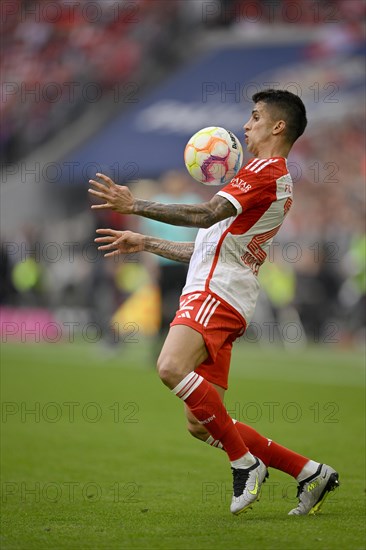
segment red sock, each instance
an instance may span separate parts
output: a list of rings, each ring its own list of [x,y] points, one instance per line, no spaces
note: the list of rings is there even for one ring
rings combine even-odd
[[[249,426],[239,422],[235,422],[236,428],[252,454],[262,460],[266,466],[272,467],[282,471],[294,477],[298,476],[304,466],[309,460],[309,459],[294,452],[282,446],[263,436]]]
[[[191,410],[194,415],[214,438],[221,441],[231,461],[237,460],[247,453],[248,449],[226,410],[216,389],[207,381],[195,372],[191,372],[172,390],[174,394],[183,400]]]

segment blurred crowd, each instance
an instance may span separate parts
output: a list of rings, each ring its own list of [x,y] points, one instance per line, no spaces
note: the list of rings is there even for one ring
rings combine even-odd
[[[365,12],[365,6],[358,0],[332,0],[332,2],[325,0],[232,0],[221,0],[221,8],[215,10],[213,6],[211,7],[210,14],[215,24],[228,25],[237,24],[265,23],[284,24],[292,24],[312,26],[315,24],[321,24],[335,22],[348,21],[357,24]]]
[[[359,119],[348,118],[339,130],[328,125],[312,139],[304,137],[297,147],[297,162],[309,165],[315,158],[324,169],[314,173],[312,181],[303,176],[295,184],[295,201],[290,213],[272,246],[267,262],[260,268],[259,277],[264,291],[259,301],[253,323],[256,327],[254,335],[248,337],[249,342],[257,338],[260,325],[260,343],[324,343],[344,345],[363,345],[366,323],[366,282],[363,180],[365,176],[365,152],[362,145],[363,130]],[[127,317],[121,313],[120,319],[138,319],[143,332],[163,337],[173,316],[186,275],[187,265],[161,260],[153,255],[139,254],[106,260],[93,243],[96,227],[110,227],[133,230],[171,240],[192,241],[195,236],[191,229],[168,226],[140,218],[122,217],[108,211],[92,212],[84,210],[80,215],[54,223],[52,227],[30,226],[23,227],[12,243],[3,244],[1,255],[2,287],[0,304],[33,307],[50,307],[59,314],[59,320],[74,319],[77,311],[84,321],[91,320],[101,326],[106,341],[117,343],[111,326],[120,309],[134,295],[141,295],[141,299],[135,299]],[[186,173],[170,172],[162,175],[159,181],[145,180],[134,182],[132,191],[141,198],[173,203],[191,203],[208,200],[214,191],[192,181]],[[158,304],[149,309],[145,320],[140,312],[148,303]],[[284,333],[283,327],[298,326],[296,335]],[[329,159],[338,159],[329,168]]]
[[[0,137],[1,160],[12,162],[27,154],[67,124],[79,117],[88,107],[103,108],[102,99],[108,97],[117,104],[128,100],[128,94],[133,94],[133,87],[123,89],[123,82],[132,83],[139,79],[149,64],[153,67],[158,63],[160,68],[173,65],[178,51],[174,46],[176,39],[181,33],[182,20],[179,16],[179,2],[139,0],[128,2],[120,0],[75,1],[59,0],[52,2],[45,0],[14,0],[2,4],[2,44],[0,58],[2,73],[0,112],[2,123]],[[167,42],[172,47],[166,48]]]
[[[335,29],[330,26],[325,38],[307,52],[311,59],[331,55],[335,48],[346,46],[360,38],[360,22],[366,5],[356,0],[321,1],[224,0],[220,2],[153,0],[107,0],[70,2],[66,0],[48,1],[14,0],[3,4],[2,77],[0,112],[2,123],[0,137],[1,154],[4,162],[14,162],[32,150],[92,106],[100,109],[104,95],[120,100],[120,84],[131,82],[152,67],[171,68],[178,62],[182,49],[174,46],[196,29],[248,24],[254,21],[255,14],[271,12],[275,24],[292,23],[290,12],[298,6],[302,16],[297,24],[327,23],[326,18],[341,18],[343,24],[337,28],[337,40],[333,40]],[[365,179],[364,118],[361,106],[351,113],[338,113],[336,117],[312,125],[294,148],[293,162],[295,187],[295,201],[290,214],[272,247],[270,257],[259,273],[264,291],[259,301],[253,324],[277,326],[276,331],[267,332],[267,343],[272,337],[286,345],[286,334],[277,328],[294,323],[301,327],[302,341],[357,345],[364,340],[366,323],[365,266],[364,183]],[[126,228],[167,238],[166,227],[133,218],[126,219],[109,212],[92,213],[85,205],[78,212],[47,226],[38,220],[21,228],[0,246],[0,307],[51,308],[62,322],[96,322],[102,327],[103,339],[111,343],[119,342],[110,326],[112,319],[129,319],[116,311],[134,296],[140,300],[130,302],[133,319],[148,303],[155,304],[141,321],[148,333],[163,336],[174,313],[187,268],[142,254],[106,261],[93,243],[96,227]],[[159,181],[145,180],[131,183],[137,196],[167,202],[197,202],[211,197],[214,191],[190,180],[186,173],[161,174]],[[195,238],[179,227],[172,238],[187,241]],[[67,189],[65,195],[52,199],[72,202],[74,198]],[[331,66],[331,79],[342,79]]]
[[[263,266],[262,281],[274,311],[294,307],[299,316],[308,339],[312,342],[337,342],[364,341],[366,322],[366,269],[365,202],[364,185],[366,174],[366,156],[364,146],[364,118],[361,113],[356,116],[347,115],[336,121],[319,124],[316,132],[305,134],[294,147],[295,157],[291,157],[296,169],[291,171],[295,182],[294,203],[289,215],[277,237],[272,256],[273,262]],[[302,168],[300,177],[298,167]]]
[[[365,11],[365,4],[356,0],[336,0],[330,3],[320,0],[251,0],[194,0],[188,2],[180,0],[78,0],[13,0],[2,4],[2,45],[0,55],[2,74],[0,113],[2,123],[0,133],[0,157],[2,161],[11,163],[26,155],[33,149],[43,143],[63,127],[76,119],[88,108],[102,108],[104,97],[117,104],[130,101],[134,91],[133,85],[148,68],[159,70],[172,67],[189,48],[189,37],[197,30],[222,26],[273,25],[280,24],[313,25],[317,23],[345,23],[336,38],[338,43],[344,44],[362,35],[361,21]],[[131,84],[124,88],[123,83]]]

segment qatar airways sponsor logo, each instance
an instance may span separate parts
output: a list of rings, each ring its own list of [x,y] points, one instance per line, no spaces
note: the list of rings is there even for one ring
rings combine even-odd
[[[253,187],[245,181],[240,178],[236,177],[231,180],[231,185],[240,189],[243,193],[246,193]]]

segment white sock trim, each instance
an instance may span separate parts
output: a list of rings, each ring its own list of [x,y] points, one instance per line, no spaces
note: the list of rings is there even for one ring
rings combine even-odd
[[[246,469],[250,467],[256,463],[256,460],[254,456],[248,451],[244,456],[236,460],[232,461],[231,462],[231,466],[236,469]]]
[[[193,371],[186,376],[176,387],[171,390],[175,395],[184,401],[188,398],[191,393],[201,384],[204,379],[199,375]]]
[[[223,446],[220,440],[216,440],[210,435],[205,441],[205,443],[209,444],[211,446],[216,447],[222,449],[223,447]]]
[[[305,465],[298,476],[296,478],[297,481],[300,482],[315,474],[320,465],[321,464],[312,460],[309,460]]]

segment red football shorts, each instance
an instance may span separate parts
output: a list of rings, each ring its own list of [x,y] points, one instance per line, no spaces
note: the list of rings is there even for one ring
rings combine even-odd
[[[242,316],[218,296],[209,292],[203,291],[180,296],[180,307],[170,326],[187,325],[202,334],[209,356],[195,371],[210,382],[227,390],[232,347],[233,342],[245,332],[246,323]]]

